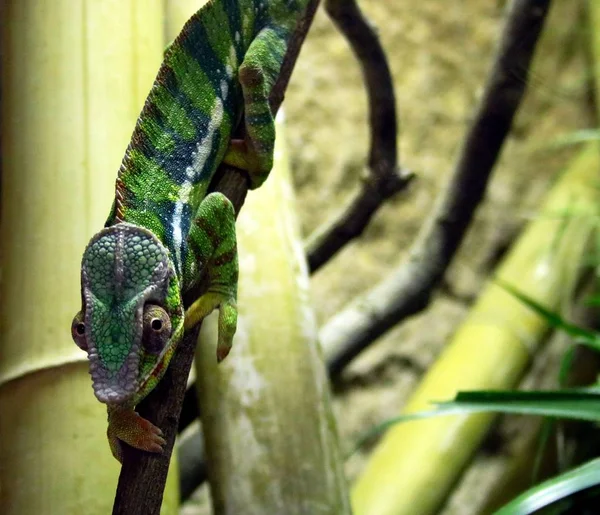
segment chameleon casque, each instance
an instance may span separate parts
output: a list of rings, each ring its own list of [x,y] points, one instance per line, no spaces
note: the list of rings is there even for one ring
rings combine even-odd
[[[237,322],[236,302],[238,270],[234,210],[229,200],[220,193],[207,194],[208,186],[220,162],[248,171],[251,189],[260,186],[272,168],[275,128],[268,96],[279,74],[288,41],[309,0],[210,0],[190,19],[168,49],[140,116],[118,173],[114,204],[104,228],[91,239],[83,254],[81,273],[82,310],[73,319],[72,334],[75,343],[88,353],[94,393],[108,408],[108,437],[112,453],[120,462],[122,458],[121,442],[151,452],[161,452],[165,442],[160,429],[134,412],[135,406],[158,384],[186,328],[192,327],[215,309],[219,310],[217,361],[228,356]],[[198,282],[201,273],[207,273],[209,286],[207,291],[184,312],[182,293]],[[243,139],[232,139],[232,131],[243,121],[245,132]]]

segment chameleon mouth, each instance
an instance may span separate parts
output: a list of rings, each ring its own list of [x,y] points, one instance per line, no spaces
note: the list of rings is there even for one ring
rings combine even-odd
[[[101,364],[96,353],[92,352],[89,354],[90,364],[90,374],[92,378],[93,388],[95,396],[100,402],[111,405],[117,405],[127,403],[134,395],[137,390],[138,386],[137,372],[139,359],[137,353],[133,353],[122,367],[118,371],[114,372],[110,371]]]

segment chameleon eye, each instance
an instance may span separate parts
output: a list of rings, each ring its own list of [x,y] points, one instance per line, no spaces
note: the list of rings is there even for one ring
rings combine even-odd
[[[82,310],[75,315],[75,316],[72,322],[71,331],[72,337],[77,346],[81,348],[82,350],[87,351],[88,349],[87,343],[85,335],[86,329],[84,321],[84,316]]]
[[[143,320],[143,332],[142,343],[147,352],[154,354],[158,354],[163,350],[171,335],[171,321],[166,311],[158,305],[147,304],[144,309]]]

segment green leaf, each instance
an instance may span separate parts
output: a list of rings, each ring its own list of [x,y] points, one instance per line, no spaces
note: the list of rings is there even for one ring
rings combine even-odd
[[[392,418],[374,427],[361,437],[352,453],[356,451],[372,438],[398,423],[440,416],[490,412],[555,417],[591,421],[600,421],[600,388],[595,387],[559,390],[551,391],[481,391],[459,392],[453,401],[436,402],[437,408],[432,410],[411,413]]]
[[[453,401],[438,403],[439,409],[454,413],[459,409],[466,410],[460,412],[495,412],[556,417],[592,421],[600,421],[600,391],[595,388],[546,391],[485,391],[459,392]]]
[[[511,501],[493,515],[528,515],[550,504],[582,490],[592,487],[600,483],[600,458],[590,461],[580,466],[569,471],[554,477],[531,488]]]
[[[566,321],[558,314],[551,311],[533,299],[497,277],[494,281],[501,287],[510,293],[526,305],[540,316],[545,319],[548,324],[555,328],[562,330],[575,339],[576,342],[600,352],[600,333],[595,332]]]

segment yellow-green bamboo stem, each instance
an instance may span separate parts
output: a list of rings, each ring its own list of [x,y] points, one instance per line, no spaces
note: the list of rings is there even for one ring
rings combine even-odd
[[[79,273],[81,255],[90,236],[102,227],[112,201],[116,174],[136,118],[160,63],[163,48],[161,0],[139,2],[132,0],[0,0],[2,7],[2,129],[3,174],[2,201],[2,309],[0,315],[0,511],[5,514],[62,513],[106,514],[111,510],[119,467],[106,444],[106,409],[93,396],[86,355],[74,345],[70,335],[71,318],[80,308]],[[174,508],[175,490],[165,504]]]
[[[238,302],[240,313],[237,332],[231,354],[220,366],[215,365],[215,324],[205,324],[197,354],[197,375],[212,498],[216,514],[231,513],[258,514],[321,514],[342,515],[351,513],[331,408],[329,387],[317,342],[315,320],[310,306],[308,276],[294,211],[294,202],[280,123],[278,132],[275,167],[268,181],[259,190],[250,193],[238,220],[238,238],[241,269]]]
[[[397,425],[388,431],[376,449],[352,493],[353,507],[356,515],[426,515],[434,512],[447,493],[488,429],[493,417],[489,415],[445,417]],[[459,390],[511,388],[516,384],[548,327],[544,320],[494,283],[489,283],[441,356],[428,372],[403,411],[407,413],[431,408],[430,402],[451,399]],[[597,173],[600,163],[597,147],[591,144],[573,163],[551,190],[537,218],[528,226],[498,270],[496,275],[552,309],[557,309],[561,300],[570,292],[573,277],[581,265],[600,195],[597,185]]]

